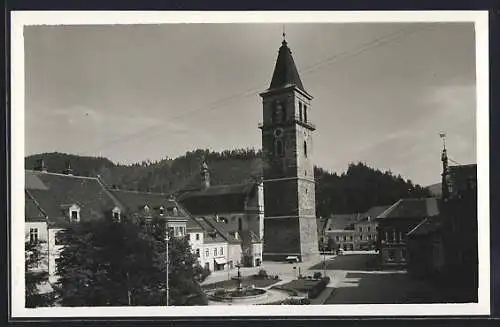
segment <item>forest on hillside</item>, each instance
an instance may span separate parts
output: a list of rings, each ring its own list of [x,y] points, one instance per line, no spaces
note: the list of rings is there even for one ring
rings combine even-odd
[[[25,158],[25,169],[33,169],[38,159],[43,159],[49,172],[62,172],[70,162],[73,174],[84,176],[99,176],[108,186],[123,189],[167,193],[174,193],[183,189],[199,186],[199,167],[203,158],[207,161],[210,169],[212,185],[243,183],[260,179],[262,174],[261,150],[247,149],[228,150],[221,152],[199,149],[194,151],[190,151],[174,159],[168,158],[156,161],[145,161],[130,165],[116,164],[106,158],[100,157],[85,157],[62,153],[46,153],[29,156]],[[428,190],[388,171],[384,172],[370,167],[362,163],[350,163],[345,172],[338,174],[315,166],[317,217],[326,217],[332,214],[360,212],[364,212],[377,205],[389,205],[402,198],[431,196]]]

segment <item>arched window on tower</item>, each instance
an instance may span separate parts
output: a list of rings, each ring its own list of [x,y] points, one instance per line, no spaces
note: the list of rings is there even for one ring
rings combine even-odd
[[[304,151],[304,155],[307,159],[308,154],[307,151],[308,150],[307,147],[307,142],[305,141],[303,143]]]
[[[281,139],[277,139],[275,142],[275,152],[278,156],[283,157],[284,155],[284,145],[282,140]]]

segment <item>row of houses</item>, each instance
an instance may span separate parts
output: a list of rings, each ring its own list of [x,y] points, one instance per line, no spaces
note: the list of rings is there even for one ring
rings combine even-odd
[[[365,248],[367,242],[374,241],[378,250],[381,264],[386,267],[406,268],[413,277],[426,279],[446,289],[447,294],[452,294],[452,299],[462,301],[477,301],[478,271],[477,165],[473,164],[449,166],[445,147],[442,153],[442,171],[441,192],[433,197],[413,199],[401,199],[389,206],[375,207],[363,214],[335,215],[323,221],[319,232],[321,237],[333,239],[337,246],[345,250],[359,250]]]
[[[346,251],[374,249],[378,239],[378,235],[377,228],[378,224],[376,219],[381,212],[388,208],[388,206],[376,206],[364,213],[344,214],[337,214],[331,215],[328,219],[324,219],[320,224],[320,238],[322,238],[323,244],[329,244],[328,240],[332,240],[335,247]]]
[[[176,197],[171,194],[143,192],[116,189],[105,185],[99,177],[74,176],[69,168],[60,173],[49,173],[41,160],[34,169],[25,171],[25,241],[42,243],[41,251],[44,255],[40,269],[46,269],[49,274],[49,284],[57,281],[56,270],[57,259],[63,246],[58,238],[58,232],[72,224],[109,217],[119,222],[125,216],[144,221],[160,219],[166,223],[172,236],[188,238],[193,252],[202,266],[213,271],[232,269],[235,265],[258,266],[262,261],[263,215],[263,203],[262,184],[258,182],[233,185],[210,186],[210,177],[206,163],[202,163],[199,179],[199,187],[180,190]]]

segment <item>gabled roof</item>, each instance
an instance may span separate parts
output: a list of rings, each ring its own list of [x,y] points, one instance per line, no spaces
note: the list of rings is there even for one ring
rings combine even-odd
[[[212,226],[202,217],[197,217],[192,219],[201,227],[204,232],[204,243],[223,243],[228,241],[223,237],[219,231]]]
[[[39,222],[46,221],[45,213],[43,212],[36,202],[26,190],[25,193],[25,221],[35,222]]]
[[[218,221],[213,217],[203,217],[203,218],[206,222],[209,225],[219,233],[220,233],[223,238],[230,243],[237,243],[237,244],[241,243],[241,241],[236,239],[232,234],[233,230],[229,228],[227,228],[226,224]]]
[[[69,216],[68,207],[76,203],[80,208],[80,216],[82,221],[104,218],[105,213],[120,205],[109,193],[97,178],[52,173],[26,170],[25,172],[26,180],[25,189],[43,212],[45,212],[49,219],[61,218],[65,218]]]
[[[113,189],[108,191],[125,206],[127,212],[134,214],[143,215],[145,206],[149,207],[149,214],[153,217],[166,217],[169,221],[184,220],[184,221],[189,219],[188,213],[176,201],[165,194],[160,193],[143,192]],[[168,213],[169,209],[172,209],[177,207],[177,214]],[[160,213],[162,207],[164,209],[163,214]]]
[[[364,214],[363,215],[363,220],[368,220],[366,219],[374,220],[381,214],[389,208],[391,206],[375,206],[370,209]]]
[[[245,209],[245,200],[249,197],[253,196],[253,192],[255,192],[257,187],[257,183],[246,183],[244,184],[223,185],[213,186],[203,190],[188,192],[182,194],[178,197],[178,201],[184,205],[189,212],[195,215],[212,215],[216,213],[222,213],[243,212]]]
[[[355,213],[353,214],[336,214],[329,217],[325,225],[325,231],[344,230],[349,227],[356,222],[362,217],[359,213]]]
[[[437,198],[420,198],[418,199],[401,199],[378,216],[377,220],[378,219],[405,218],[422,218],[436,216],[439,214],[439,203]]]
[[[292,86],[294,86],[306,93],[301,80],[290,49],[288,46],[286,41],[284,40],[279,50],[278,57],[276,61],[275,67],[271,82],[269,89],[277,89]]]

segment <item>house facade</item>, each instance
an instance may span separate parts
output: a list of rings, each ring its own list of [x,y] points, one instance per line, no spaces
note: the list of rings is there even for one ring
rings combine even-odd
[[[378,225],[378,246],[382,265],[389,266],[406,266],[408,261],[407,246],[407,234],[410,232],[426,218],[434,218],[439,215],[439,204],[437,198],[423,198],[419,199],[401,199],[394,204],[377,217]]]
[[[43,256],[38,268],[49,272],[49,283],[41,286],[44,292],[52,289],[51,285],[58,281],[56,271],[58,259],[63,246],[57,234],[72,224],[110,218],[119,221],[126,216],[142,224],[148,224],[155,220],[164,221],[171,237],[188,238],[193,252],[197,255],[199,263],[212,271],[217,270],[229,269],[235,264],[240,263],[242,255],[241,241],[217,228],[217,224],[193,216],[178,202],[168,194],[128,191],[109,188],[98,178],[74,176],[69,169],[63,173],[52,173],[47,171],[41,161],[34,170],[25,170],[25,241],[39,244]]]
[[[347,251],[358,250],[374,250],[377,243],[378,235],[377,226],[378,228],[378,222],[376,218],[384,211],[390,207],[388,206],[376,206],[373,207],[365,213],[341,214],[333,215],[326,220],[322,231],[320,237],[325,236],[323,242],[328,243],[328,239],[332,239],[339,248]]]
[[[200,167],[201,184],[198,188],[180,192],[178,200],[196,219],[217,232],[227,240],[230,257],[227,261],[230,268],[238,264],[249,266],[259,266],[262,262],[262,254],[264,230],[264,204],[263,185],[259,182],[225,185],[211,185],[209,168],[204,160]]]

